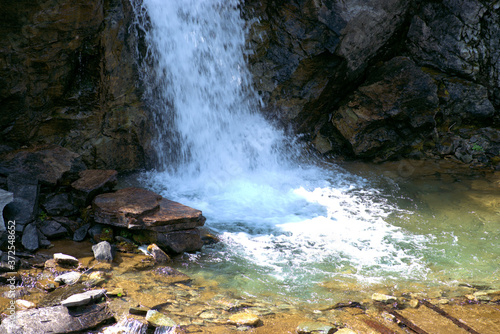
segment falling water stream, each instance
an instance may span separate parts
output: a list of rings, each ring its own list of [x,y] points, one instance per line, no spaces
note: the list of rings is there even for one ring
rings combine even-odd
[[[199,253],[188,255],[186,267],[181,268],[190,275],[218,281],[221,287],[238,293],[264,297],[291,299],[305,302],[328,297],[326,291],[336,284],[340,287],[354,283],[359,288],[372,285],[450,284],[454,282],[498,284],[499,232],[498,226],[499,214],[494,185],[478,192],[492,201],[490,206],[470,200],[471,183],[461,183],[456,180],[445,183],[439,180],[397,183],[377,172],[349,172],[347,167],[341,167],[307,156],[293,138],[271,124],[259,112],[261,101],[253,89],[251,76],[245,62],[247,51],[245,37],[247,26],[241,15],[238,0],[131,0],[137,15],[137,28],[143,35],[147,44],[142,70],[146,98],[156,113],[158,170],[144,174],[141,182],[166,197],[201,210],[207,219],[206,225],[221,239],[218,244],[207,246]]]

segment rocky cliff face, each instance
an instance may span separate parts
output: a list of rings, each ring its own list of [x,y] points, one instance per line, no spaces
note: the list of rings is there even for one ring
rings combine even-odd
[[[135,35],[128,32],[133,18],[128,0],[96,0],[92,1],[46,0],[6,1],[2,6],[0,25],[0,115],[0,141],[4,144],[3,149],[51,143],[63,146],[80,154],[89,168],[117,168],[123,170],[144,167],[148,145],[147,116],[140,99],[140,92],[137,88],[137,75],[134,64]]]
[[[412,1],[408,0],[328,1],[291,0],[287,1],[259,1],[247,0],[245,12],[252,24],[250,42],[256,52],[249,59],[255,78],[255,85],[265,99],[270,117],[277,118],[285,124],[291,124],[322,153],[339,153],[346,156],[380,161],[405,157],[447,157],[468,163],[485,164],[500,168],[500,122],[499,83],[500,63],[499,49],[500,33],[500,1],[461,0],[457,1]]]
[[[320,152],[378,161],[403,157],[448,157],[464,162],[497,166],[500,161],[500,1],[473,0],[443,1],[387,0],[245,0],[242,6],[250,27],[249,44],[255,52],[249,58],[255,86],[264,99],[267,115],[300,133]],[[131,30],[133,15],[129,0],[39,0],[35,1],[19,0],[2,5],[0,32],[0,136],[3,150],[39,144],[57,144],[79,153],[89,168],[136,169],[147,165],[151,150],[150,118],[142,100],[134,53],[140,42]]]

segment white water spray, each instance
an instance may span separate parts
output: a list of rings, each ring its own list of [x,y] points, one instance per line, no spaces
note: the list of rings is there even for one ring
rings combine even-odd
[[[370,277],[413,273],[421,270],[416,257],[408,253],[400,243],[408,245],[410,238],[384,220],[392,208],[386,203],[375,203],[376,194],[368,189],[365,181],[334,168],[324,169],[312,165],[300,166],[290,155],[297,150],[283,132],[273,127],[257,112],[261,102],[252,88],[251,76],[245,62],[245,25],[237,0],[133,0],[140,28],[144,33],[148,48],[143,73],[151,105],[156,109],[159,135],[156,144],[164,171],[147,174],[147,184],[166,197],[203,210],[208,226],[220,233],[224,247],[214,250],[208,261],[227,261],[228,273],[234,271],[234,267],[246,262],[261,278],[264,273],[281,281],[298,281],[322,280],[350,266],[358,276]]]

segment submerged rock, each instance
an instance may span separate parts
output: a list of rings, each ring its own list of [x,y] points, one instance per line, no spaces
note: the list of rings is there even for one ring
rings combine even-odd
[[[397,301],[397,297],[383,294],[379,293],[373,293],[372,297],[372,300],[384,303],[392,303]]]
[[[298,325],[297,329],[297,333],[300,334],[331,334],[335,332],[335,328],[334,327],[327,324],[316,322],[303,322]]]
[[[155,310],[149,310],[146,315],[146,319],[150,325],[154,326],[155,327],[174,327],[178,325],[172,320],[172,319],[161,313]]]
[[[256,315],[252,313],[242,312],[230,316],[229,319],[229,323],[239,326],[256,326],[260,324],[261,322],[260,318]]]

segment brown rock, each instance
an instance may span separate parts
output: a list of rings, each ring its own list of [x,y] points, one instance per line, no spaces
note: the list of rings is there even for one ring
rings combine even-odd
[[[205,219],[200,211],[167,199],[162,199],[160,203],[160,210],[150,215],[148,215],[143,218],[144,228],[160,232],[169,232],[179,230],[184,230],[193,228],[204,225]]]
[[[85,206],[89,205],[92,199],[97,195],[104,192],[111,191],[117,182],[117,170],[97,170],[93,169],[91,170],[85,170],[79,173],[80,178],[70,185],[76,190],[76,196],[80,206]]]
[[[167,263],[171,261],[170,257],[159,247],[155,244],[150,244],[147,249],[152,255],[155,261],[155,263]]]
[[[98,195],[93,202],[94,216],[95,220],[99,223],[117,226],[130,229],[137,229],[142,228],[142,217],[159,210],[159,204],[162,198],[160,195],[148,190],[140,188],[123,188],[114,193],[109,193]]]
[[[166,250],[171,253],[178,254],[186,252],[194,252],[199,250],[203,247],[203,242],[201,238],[200,231],[197,229],[191,229],[189,230],[175,231],[164,234],[162,233],[156,233],[156,243],[162,248]]]

